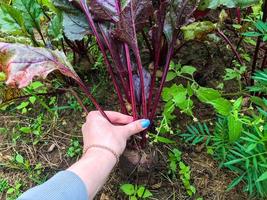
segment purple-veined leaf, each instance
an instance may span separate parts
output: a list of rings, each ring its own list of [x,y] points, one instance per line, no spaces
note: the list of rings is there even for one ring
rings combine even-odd
[[[134,49],[136,48],[137,41],[136,34],[137,30],[138,30],[142,29],[145,24],[146,24],[149,17],[153,14],[153,10],[152,1],[148,0],[129,0],[127,5],[124,10],[120,13],[120,18],[118,22],[116,24],[116,28],[113,33],[114,33],[115,37],[116,37],[120,40],[127,43]]]
[[[100,20],[117,22],[119,19],[118,11],[119,9],[117,4],[116,6],[116,0],[91,0],[90,3],[90,10],[92,13],[95,20]]]
[[[0,43],[0,71],[5,71],[7,78],[6,85],[17,86],[21,88],[25,87],[30,84],[34,77],[39,77],[46,78],[48,74],[55,70],[59,70],[63,74],[76,80],[80,80],[78,76],[75,72],[72,67],[68,62],[64,54],[58,51],[54,51],[43,48],[39,48],[18,44]]]
[[[97,102],[93,97],[85,85],[67,60],[66,56],[62,52],[49,50],[49,49],[33,47],[20,44],[0,43],[0,72],[4,72],[7,76],[6,84],[14,87],[17,86],[21,88],[28,86],[32,81],[34,77],[46,78],[48,74],[56,70],[60,71],[64,75],[74,79],[83,91],[92,102],[95,106],[107,120],[111,122],[100,106]]]

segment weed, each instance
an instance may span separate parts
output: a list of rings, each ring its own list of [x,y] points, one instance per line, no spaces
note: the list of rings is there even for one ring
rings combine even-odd
[[[78,139],[72,139],[69,147],[67,150],[67,156],[71,158],[80,156],[82,153],[82,147]]]
[[[7,190],[9,185],[7,180],[3,178],[0,178],[0,194],[4,192],[6,190]]]
[[[122,185],[121,185],[120,189],[123,193],[129,197],[129,200],[145,199],[153,196],[151,192],[148,189],[141,185],[140,186],[129,184],[124,184]]]
[[[168,160],[169,164],[169,169],[168,173],[171,175],[173,179],[177,177],[179,171],[180,178],[187,192],[187,193],[190,197],[196,194],[196,189],[190,182],[191,172],[190,167],[185,164],[182,160],[181,158],[182,152],[175,148],[168,152],[169,156]],[[179,169],[176,168],[180,167],[179,168]]]

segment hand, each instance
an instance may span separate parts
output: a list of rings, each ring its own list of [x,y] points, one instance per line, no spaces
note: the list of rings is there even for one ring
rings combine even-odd
[[[112,123],[117,124],[123,124],[118,126],[112,124],[106,119],[102,116],[100,112],[96,111],[91,111],[88,115],[85,123],[82,128],[83,137],[84,143],[84,147],[85,151],[90,145],[102,145],[107,147],[115,151],[118,155],[122,154],[126,146],[126,142],[129,137],[146,129],[150,125],[150,121],[146,119],[138,120],[133,123],[133,117],[119,113],[110,111],[105,112],[108,117]]]

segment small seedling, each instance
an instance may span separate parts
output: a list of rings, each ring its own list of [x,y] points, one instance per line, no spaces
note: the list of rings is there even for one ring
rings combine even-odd
[[[196,188],[192,185],[190,184],[190,180],[191,172],[190,167],[185,165],[184,163],[180,161],[179,164],[180,171],[179,169],[180,179],[181,179],[186,190],[189,196],[191,196],[195,194],[196,192]]]
[[[141,185],[141,186],[134,185],[132,184],[123,184],[120,188],[123,193],[129,197],[129,200],[145,199],[153,196],[151,192],[148,189]]]
[[[177,172],[177,163],[181,161],[181,153],[182,155],[181,151],[177,150],[179,149],[174,148],[174,149],[168,152],[169,156],[168,160],[169,164],[169,169],[168,173],[171,174],[172,174],[173,178],[174,178]]]
[[[169,159],[168,157],[169,165],[169,169],[168,173],[172,175],[173,179],[176,178],[177,170],[178,172],[177,166],[179,166],[179,172],[180,178],[187,192],[187,193],[190,197],[196,193],[196,190],[194,186],[190,184],[190,176],[191,174],[190,167],[185,165],[185,164],[181,159],[182,152],[175,148],[173,150],[169,151]]]
[[[16,181],[14,185],[9,185],[9,187],[6,192],[6,200],[16,200],[22,193],[22,189],[23,185],[21,181]]]
[[[7,190],[9,185],[7,179],[1,178],[0,178],[0,194],[4,192],[6,190]]]
[[[82,147],[78,139],[72,139],[71,142],[70,146],[67,150],[67,156],[71,158],[80,156],[82,153]]]

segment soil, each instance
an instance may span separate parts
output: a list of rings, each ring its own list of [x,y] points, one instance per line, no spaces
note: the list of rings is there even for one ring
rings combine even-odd
[[[0,127],[7,130],[0,134],[0,178],[6,178],[12,186],[18,180],[23,181],[23,191],[28,189],[47,179],[57,172],[65,169],[79,158],[67,158],[66,153],[72,138],[77,138],[82,142],[81,130],[81,126],[85,118],[85,113],[69,110],[60,111],[58,117],[52,116],[41,108],[37,106],[34,111],[26,115],[22,115],[15,111],[11,112],[4,112],[0,113]],[[192,178],[191,183],[196,187],[197,195],[191,198],[187,195],[183,185],[179,179],[171,179],[168,175],[167,153],[170,147],[167,145],[157,144],[150,147],[157,153],[157,160],[159,161],[148,170],[141,173],[137,172],[129,174],[116,167],[104,187],[97,195],[96,200],[119,200],[127,199],[119,190],[120,185],[124,183],[129,183],[147,185],[148,189],[154,194],[152,199],[159,200],[178,200],[195,199],[200,196],[207,200],[242,200],[249,199],[247,195],[242,192],[242,184],[234,190],[226,192],[227,186],[235,176],[228,171],[223,169],[219,169],[218,164],[206,153],[205,149],[195,149],[179,142],[180,139],[177,134],[174,138],[177,142],[177,146],[183,153],[183,159],[186,164],[190,166],[192,173]],[[196,78],[200,85],[205,86],[216,87],[226,68],[230,62],[231,64],[232,54],[227,48],[221,49],[216,46],[208,46],[200,42],[193,42],[184,46],[182,52],[177,54],[176,59],[182,58],[181,63],[195,66],[199,69]],[[45,122],[43,126],[42,136],[39,142],[33,145],[34,138],[29,135],[22,135],[15,144],[12,139],[17,130],[18,125],[28,126],[35,117],[41,112],[45,113]],[[39,176],[37,181],[30,176],[32,172],[19,167],[12,160],[17,151],[24,156],[24,160],[28,160],[33,169],[38,163],[42,164],[43,170]],[[196,108],[197,118],[201,121],[208,121],[215,118],[211,108],[197,102]],[[182,130],[193,121],[191,119],[178,111],[176,112],[177,117],[174,128],[178,127]],[[111,105],[109,109],[116,110],[116,104],[104,102],[103,105]],[[67,98],[64,95],[59,98],[63,106]],[[236,86],[232,84],[226,90],[233,91]],[[0,200],[5,200],[5,194],[0,194]],[[108,102],[114,102],[112,95]],[[101,97],[97,97],[105,99],[105,92]],[[223,58],[219,57],[224,54]]]

